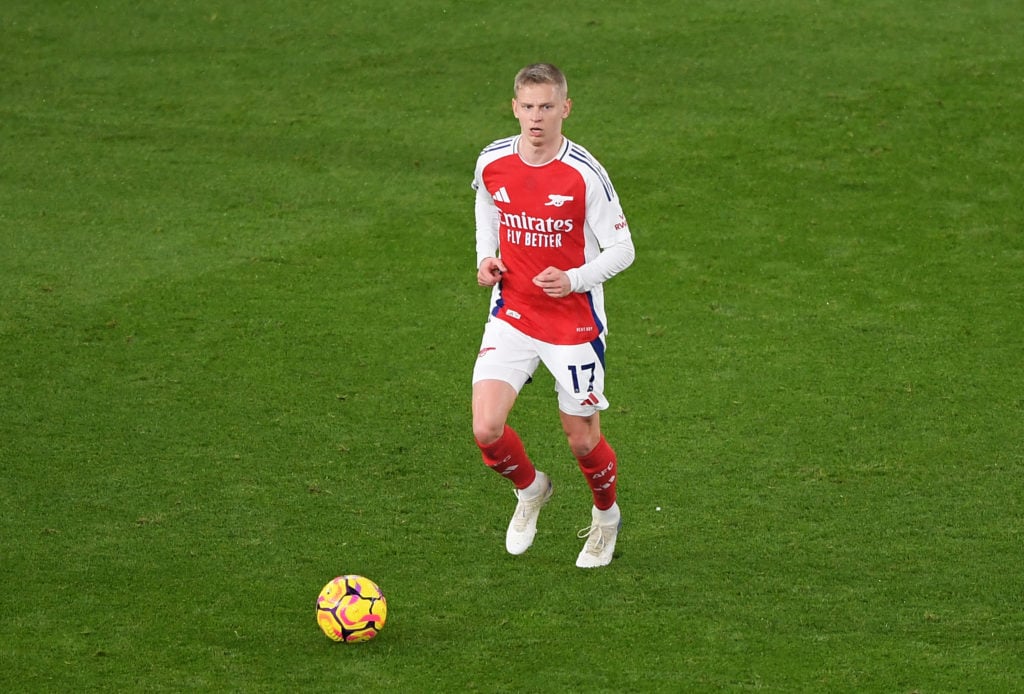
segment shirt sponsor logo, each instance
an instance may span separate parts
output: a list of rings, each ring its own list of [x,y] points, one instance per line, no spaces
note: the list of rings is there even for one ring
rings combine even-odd
[[[518,214],[500,212],[501,224],[509,229],[515,229],[527,231],[552,233],[557,232],[567,233],[572,231],[574,227],[574,221],[570,219],[560,219],[552,217],[543,218],[530,216],[525,211]]]
[[[517,214],[505,212],[500,212],[500,220],[503,227],[507,242],[512,244],[537,248],[559,248],[563,247],[562,234],[571,232],[574,227],[574,220],[551,217],[544,218],[531,216],[524,212]]]

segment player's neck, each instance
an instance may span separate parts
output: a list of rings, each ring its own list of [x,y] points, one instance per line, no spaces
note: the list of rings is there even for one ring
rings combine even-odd
[[[520,156],[527,164],[535,166],[543,165],[555,159],[564,144],[564,136],[559,136],[558,140],[553,143],[547,143],[537,146],[533,145],[526,137],[521,137],[518,145],[518,149]]]

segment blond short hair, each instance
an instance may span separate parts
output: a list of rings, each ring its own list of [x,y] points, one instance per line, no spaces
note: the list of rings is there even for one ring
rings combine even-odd
[[[538,63],[524,67],[517,73],[514,83],[514,96],[518,96],[519,89],[526,85],[547,84],[553,84],[563,100],[568,97],[567,79],[559,68],[549,63]]]

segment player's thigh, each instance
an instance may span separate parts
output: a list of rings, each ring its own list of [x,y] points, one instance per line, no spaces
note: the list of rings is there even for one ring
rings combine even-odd
[[[508,416],[518,396],[518,391],[507,382],[495,379],[483,379],[473,383],[472,402],[473,434],[481,444],[489,444],[497,440],[502,436]]]

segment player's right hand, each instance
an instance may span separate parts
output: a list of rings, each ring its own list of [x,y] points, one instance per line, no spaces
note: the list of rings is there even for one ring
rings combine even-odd
[[[497,284],[501,279],[502,274],[508,271],[501,259],[490,257],[483,260],[478,269],[477,281],[480,286],[491,287]]]

